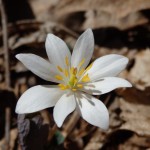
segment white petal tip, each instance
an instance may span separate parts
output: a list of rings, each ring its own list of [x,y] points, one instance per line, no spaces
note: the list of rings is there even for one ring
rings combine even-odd
[[[47,33],[47,39],[55,37],[58,37],[53,34],[49,33],[48,35]]]
[[[55,118],[54,116],[54,120],[57,126],[57,127],[61,128],[61,125],[62,127],[63,122],[55,119]],[[54,115],[54,114],[53,113],[53,115]]]
[[[15,113],[19,114],[18,110],[16,108]]]
[[[102,130],[107,131],[109,128],[109,117],[107,117],[106,122],[100,125],[101,124],[92,124],[96,126]],[[107,121],[107,119],[108,119],[108,120]]]
[[[129,83],[128,87],[132,87],[132,85],[133,84]]]
[[[26,59],[24,57],[28,55],[22,53],[21,54],[17,54],[15,57],[19,60],[22,61],[20,60]]]
[[[86,29],[86,31],[93,31],[91,30],[93,29],[90,28]]]
[[[57,127],[61,128],[62,124],[55,123],[57,124]]]
[[[85,30],[86,33],[94,35],[93,34],[92,29],[90,28],[89,28]]]
[[[16,106],[15,113],[19,114],[23,114],[19,108],[17,107]]]
[[[19,103],[19,106],[17,102],[17,105],[15,111],[17,114],[24,114],[24,109],[21,108]]]
[[[128,65],[129,59],[126,57],[124,57],[126,65],[127,63]]]
[[[99,126],[99,128],[105,131],[107,131],[109,128],[109,124],[104,127]]]
[[[57,127],[61,128],[63,124],[64,120],[63,121],[57,117],[56,118],[55,114],[53,114],[54,116],[54,120],[57,126]]]
[[[15,57],[19,60],[19,59],[21,55],[22,54],[17,54]]]
[[[105,117],[105,122],[104,120],[103,124],[99,125],[98,127],[103,130],[106,131],[109,129],[109,115],[108,110],[106,114],[107,114]]]
[[[126,83],[125,87],[132,87],[132,84],[130,82],[126,81]]]

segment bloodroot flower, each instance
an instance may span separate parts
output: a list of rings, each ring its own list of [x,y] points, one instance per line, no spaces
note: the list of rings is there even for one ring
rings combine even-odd
[[[53,115],[56,123],[58,127],[61,127],[65,119],[69,114],[75,110],[81,115],[84,120],[91,124],[101,128],[105,130],[109,125],[109,116],[108,111],[104,104],[98,99],[91,95],[100,95],[111,91],[117,88],[122,87],[131,87],[132,85],[127,81],[123,79],[116,77],[126,66],[128,62],[128,58],[120,55],[113,54],[107,55],[97,59],[87,67],[89,63],[93,53],[94,47],[94,39],[93,34],[91,29],[87,29],[79,38],[76,43],[73,51],[72,56],[67,46],[61,39],[56,36],[52,34],[48,34],[46,41],[46,50],[49,60],[47,61],[40,57],[36,55],[32,54],[19,54],[15,57],[22,62],[28,69],[41,78],[45,80],[58,83],[58,85],[38,85],[31,88],[26,91],[20,98],[18,102],[16,107],[16,111],[18,114],[27,113],[31,113],[42,110],[46,108],[55,106]]]

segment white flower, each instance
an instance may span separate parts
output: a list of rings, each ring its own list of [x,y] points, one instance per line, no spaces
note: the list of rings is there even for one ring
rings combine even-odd
[[[89,63],[93,53],[94,47],[94,39],[93,34],[91,29],[87,29],[79,38],[77,41],[73,51],[72,56],[67,46],[61,39],[56,36],[52,34],[48,34],[46,41],[46,51],[50,62],[49,62],[38,56],[33,54],[19,54],[15,57],[18,59],[30,70],[35,74],[45,80],[55,82],[60,84],[56,85],[38,85],[31,88],[26,91],[20,98],[17,104],[16,108],[16,112],[20,114],[25,113],[32,113],[46,108],[55,106],[54,109],[54,119],[59,128],[61,127],[66,117],[72,112],[76,109],[82,117],[84,119],[91,124],[99,127],[103,129],[107,129],[109,125],[109,117],[108,110],[102,102],[91,95],[100,95],[111,91],[117,88],[122,87],[131,87],[131,84],[127,81],[123,79],[116,77],[126,66],[128,62],[128,58],[120,55],[113,54],[104,56],[95,60],[88,68],[87,66]]]

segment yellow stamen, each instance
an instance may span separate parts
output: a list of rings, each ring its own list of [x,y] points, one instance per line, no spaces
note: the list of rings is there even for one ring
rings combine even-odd
[[[70,71],[71,75],[72,73],[73,75],[74,67],[71,67]]]
[[[77,79],[75,75],[73,74],[72,73],[70,80],[69,79],[69,84],[72,88],[77,82]]]
[[[73,66],[70,70],[70,74],[75,74],[75,70],[74,72],[75,68]]]
[[[65,57],[65,62],[68,67],[69,65],[69,63],[68,56]]]
[[[82,88],[84,86],[81,84],[77,84],[77,86],[78,88]]]
[[[71,74],[76,75],[77,73],[77,68],[72,67],[70,71]]]
[[[61,90],[66,90],[68,88],[64,87],[60,87]]]
[[[77,91],[77,89],[73,88],[72,91]]]
[[[65,86],[62,84],[58,84],[59,87]]]
[[[68,77],[68,70],[65,69],[64,72],[65,76]]]
[[[86,82],[90,81],[90,79],[87,73],[81,80],[82,82]]]
[[[81,76],[85,70],[83,67],[78,73],[79,76]]]
[[[69,88],[69,86],[68,85],[58,84],[58,86],[59,86],[61,90],[65,90]]]
[[[86,59],[82,59],[78,66],[79,68],[84,64],[85,60]]]
[[[86,68],[85,72],[86,71],[90,70],[93,65],[93,63],[92,63]]]
[[[72,88],[77,82],[77,77],[76,76],[77,72],[77,68],[72,67],[70,71],[71,76],[69,82],[69,84]]]
[[[62,88],[66,85],[60,84],[57,85],[61,88]]]
[[[58,75],[57,75],[54,77],[58,80],[63,80],[62,76]]]
[[[74,68],[73,73],[75,76],[77,73],[77,68]]]
[[[59,66],[57,66],[57,69],[61,72],[63,72],[63,69]]]

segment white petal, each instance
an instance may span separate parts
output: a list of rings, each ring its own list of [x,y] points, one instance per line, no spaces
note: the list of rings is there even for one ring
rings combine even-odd
[[[91,80],[91,81],[95,81],[101,79],[99,78],[106,77],[115,76],[119,74],[122,70],[124,70],[128,62],[128,58],[127,58],[123,56],[114,54],[109,54],[111,55],[107,55],[99,58],[95,60],[92,67],[87,73],[88,73]]]
[[[100,95],[111,91],[117,88],[126,87],[132,87],[131,83],[130,83],[126,80],[121,78],[115,77],[105,77],[107,78],[102,78],[102,79],[96,82],[88,83],[84,84],[84,88],[82,90],[90,94],[95,95]]]
[[[28,69],[41,78],[45,80],[55,82],[59,82],[55,79],[55,75],[58,74],[58,73],[54,66],[44,59],[36,55],[32,54],[19,54],[15,56],[17,57],[16,58],[22,62]]]
[[[63,68],[66,67],[65,60],[65,59],[67,56],[70,63],[71,55],[71,54],[65,42],[58,37],[52,34],[48,34],[46,40],[45,47],[46,45],[46,51],[49,59],[51,63],[55,65],[55,66],[59,66]]]
[[[20,114],[27,113],[31,113],[39,111],[44,109],[50,107],[54,106],[59,99],[64,93],[65,92],[57,88],[59,86],[45,86],[37,85],[39,86],[35,86],[29,89],[25,92],[23,94],[20,98],[17,103],[16,109],[16,113]]]
[[[109,116],[108,111],[104,104],[99,100],[94,97],[91,97],[93,96],[87,94],[81,93],[77,92],[79,93],[76,93],[76,97],[79,108],[78,110],[80,110],[81,115],[83,118],[84,119],[89,123],[96,126],[101,128],[105,130],[108,129],[109,123]]]
[[[54,114],[54,119],[58,127],[61,127],[66,117],[73,111],[74,111],[75,107],[76,107],[76,103],[74,97],[74,95],[70,93],[67,93],[63,95],[56,104],[54,108],[54,112],[53,116]]]
[[[83,67],[84,68],[88,65],[91,59],[93,53],[94,47],[94,40],[93,33],[91,29],[88,29],[80,36],[75,45],[71,59],[71,66],[73,67],[77,67],[82,60],[84,59],[85,61],[82,67],[81,68]]]

